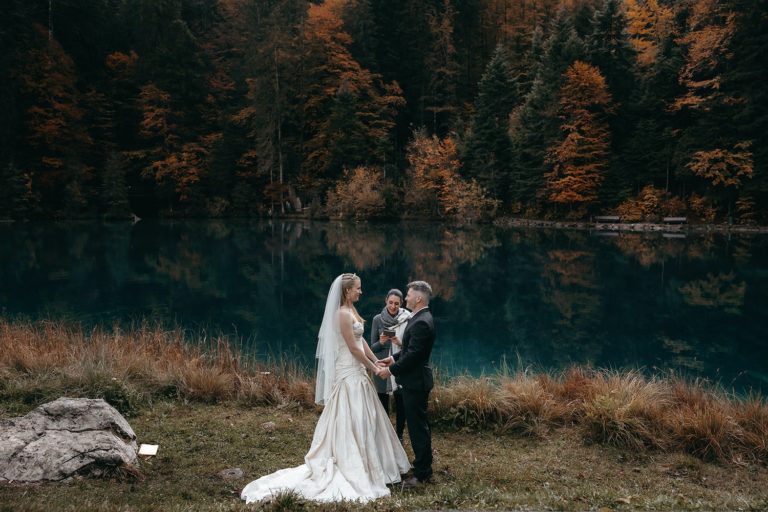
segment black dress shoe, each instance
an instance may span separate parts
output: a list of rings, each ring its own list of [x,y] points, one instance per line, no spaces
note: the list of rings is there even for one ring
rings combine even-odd
[[[421,480],[414,476],[402,481],[402,489],[412,489],[420,487],[426,484],[431,482],[431,477],[425,478],[427,479]]]

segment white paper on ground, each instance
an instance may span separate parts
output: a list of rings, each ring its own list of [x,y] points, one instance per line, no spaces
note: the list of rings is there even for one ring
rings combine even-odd
[[[143,455],[152,456],[156,455],[159,447],[159,445],[141,444],[137,455]]]

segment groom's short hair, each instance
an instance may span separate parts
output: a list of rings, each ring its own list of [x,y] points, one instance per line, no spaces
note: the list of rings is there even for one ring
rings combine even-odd
[[[411,289],[415,291],[420,292],[424,297],[427,303],[431,300],[432,294],[432,289],[430,285],[425,281],[413,281],[407,285],[407,289]]]

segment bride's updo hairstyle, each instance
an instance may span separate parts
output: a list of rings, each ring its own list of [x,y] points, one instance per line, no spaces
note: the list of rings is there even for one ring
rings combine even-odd
[[[350,290],[354,287],[356,283],[360,281],[360,277],[353,273],[342,273],[341,288],[341,301],[340,306],[344,306],[347,301],[347,296]],[[364,321],[355,308],[354,304],[350,304],[349,306],[357,320],[361,322],[365,322]]]

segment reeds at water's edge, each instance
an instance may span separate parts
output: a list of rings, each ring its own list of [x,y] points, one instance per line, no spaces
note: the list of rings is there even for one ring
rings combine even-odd
[[[501,371],[497,376],[455,378],[439,383],[431,395],[430,413],[433,422],[443,428],[490,429],[499,433],[543,437],[558,427],[578,428],[583,440],[633,450],[683,451],[703,459],[741,464],[748,462],[768,463],[768,404],[760,396],[736,397],[705,383],[674,377],[647,377],[636,371],[614,371],[572,368],[556,374]],[[0,320],[0,401],[36,404],[64,395],[105,399],[127,416],[157,400],[176,399],[205,402],[236,401],[246,405],[295,403],[314,408],[314,382],[310,371],[284,359],[261,363],[233,348],[226,338],[190,342],[182,331],[143,326],[126,331],[97,329],[86,331],[82,327],[48,321],[30,322]]]

